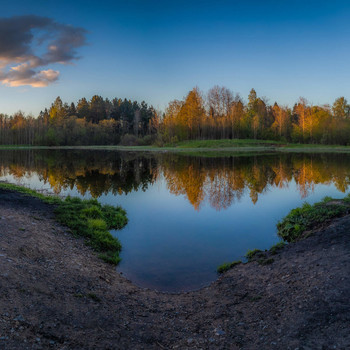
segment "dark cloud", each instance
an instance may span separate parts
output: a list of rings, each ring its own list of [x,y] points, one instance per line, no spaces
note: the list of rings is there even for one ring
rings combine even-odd
[[[49,18],[32,15],[28,16],[23,16],[7,18],[0,18],[0,81],[4,84],[12,86],[29,85],[36,87],[43,87],[57,80],[60,72],[49,68],[45,69],[48,65],[57,63],[62,64],[67,64],[79,58],[76,49],[86,44],[86,30],[80,27],[75,27],[58,23]]]

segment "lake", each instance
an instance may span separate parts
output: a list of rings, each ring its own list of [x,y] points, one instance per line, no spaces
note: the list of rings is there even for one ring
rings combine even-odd
[[[122,206],[127,211],[129,223],[123,230],[111,232],[121,240],[123,248],[121,255],[122,261],[116,269],[137,285],[169,292],[188,291],[206,286],[217,278],[216,268],[222,263],[242,259],[249,249],[267,249],[280,240],[276,233],[276,225],[291,209],[301,205],[305,200],[312,204],[325,196],[344,197],[350,184],[350,156],[346,154],[315,154],[279,153],[214,157],[193,156],[171,153],[122,152],[101,150],[0,150],[0,180],[27,186],[31,188],[64,196],[71,195],[87,198],[96,198],[102,203]]]

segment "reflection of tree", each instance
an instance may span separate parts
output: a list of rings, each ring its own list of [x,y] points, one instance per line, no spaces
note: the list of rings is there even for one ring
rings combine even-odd
[[[202,168],[193,164],[183,164],[184,166],[178,163],[179,167],[179,172],[169,172],[165,167],[163,170],[164,175],[167,182],[167,186],[170,192],[179,195],[186,195],[189,202],[193,205],[196,210],[199,210],[199,207],[204,198],[204,186],[205,176],[202,172]]]
[[[335,154],[290,154],[247,157],[233,157],[213,158],[193,157],[170,154],[163,154],[155,156],[138,154],[101,151],[38,151],[1,151],[0,177],[9,174],[16,178],[29,177],[33,174],[37,174],[42,181],[49,184],[56,193],[60,193],[62,190],[76,188],[80,194],[90,193],[94,198],[110,192],[114,194],[124,194],[140,190],[144,191],[162,174],[166,181],[168,190],[173,194],[185,196],[195,209],[199,210],[205,200],[214,208],[218,210],[225,209],[229,207],[247,193],[255,205],[261,194],[272,188],[285,188],[293,179],[303,199],[312,192],[316,184],[327,184],[334,183],[337,189],[343,192],[347,191],[350,181],[349,177],[350,163],[347,155]]]
[[[217,210],[228,208],[235,200],[239,200],[247,190],[254,205],[257,201],[259,196],[273,187],[286,188],[293,177],[302,198],[308,196],[314,189],[315,184],[325,184],[334,183],[338,190],[345,192],[349,184],[349,179],[347,175],[350,165],[343,161],[342,155],[295,154],[247,157],[210,158],[170,156],[161,160],[161,169],[165,176],[170,192],[179,195],[185,195],[197,211],[200,207],[202,202],[206,200]]]
[[[153,183],[157,176],[157,162],[153,159],[140,156],[120,154],[115,152],[59,151],[53,150],[49,152],[45,151],[36,152],[30,151],[7,151],[1,153],[2,162],[0,170],[0,175],[10,174],[18,178],[27,172],[29,175],[36,173],[44,183],[48,183],[55,193],[59,193],[63,190],[67,189],[71,189],[75,186],[79,193],[83,195],[89,193],[94,197],[98,197],[102,195],[111,192],[115,194],[126,194],[139,189],[145,191],[150,183]],[[22,156],[27,152],[29,156]]]

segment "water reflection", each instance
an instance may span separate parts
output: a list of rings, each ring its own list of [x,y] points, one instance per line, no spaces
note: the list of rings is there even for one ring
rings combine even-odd
[[[301,205],[305,198],[312,203],[327,195],[340,197],[349,187],[350,156],[339,154],[279,154],[210,158],[169,154],[142,154],[133,152],[57,150],[0,150],[0,179],[24,183],[35,189],[50,189],[57,193],[98,197],[103,204],[122,205],[128,212],[129,224],[121,231],[113,232],[121,241],[123,248],[121,255],[123,261],[117,268],[136,284],[165,291],[192,290],[208,284],[217,277],[216,267],[223,262],[241,259],[248,249],[265,249],[277,242],[276,223],[292,209]]]
[[[57,194],[64,190],[76,188],[80,195],[89,194],[96,198],[109,193],[119,195],[141,190],[145,191],[161,177],[165,178],[168,191],[173,194],[184,196],[195,210],[199,211],[205,202],[217,210],[227,209],[248,191],[252,203],[257,203],[259,196],[273,188],[287,188],[293,179],[301,198],[305,198],[313,191],[316,184],[334,184],[339,191],[344,192],[348,189],[350,165],[349,156],[341,154],[282,154],[233,157],[209,158],[168,154],[159,154],[155,155],[124,152],[100,151],[52,150],[48,151],[26,150],[1,151],[0,177],[12,175],[15,179],[29,178],[35,174]]]

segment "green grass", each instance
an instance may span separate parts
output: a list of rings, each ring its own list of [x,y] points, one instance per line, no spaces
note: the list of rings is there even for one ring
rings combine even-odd
[[[272,255],[276,255],[278,252],[279,251],[285,247],[286,243],[283,241],[281,241],[277,243],[270,248],[269,251]]]
[[[230,263],[224,263],[220,265],[217,269],[217,272],[221,274],[222,273],[226,272],[227,271],[235,266],[236,266],[242,263],[242,261],[238,260],[240,261],[234,261]]]
[[[19,145],[0,145],[0,149],[64,149],[87,150],[105,150],[143,152],[169,152],[182,153],[195,156],[214,156],[209,153],[216,153],[215,156],[228,156],[228,152],[232,155],[237,155],[237,153],[256,152],[308,152],[318,152],[345,153],[350,152],[350,146],[336,145],[310,144],[297,144],[271,140],[241,139],[220,139],[218,140],[190,140],[167,144],[161,147],[155,145],[145,146],[100,145],[78,146],[41,146]]]
[[[245,256],[246,256],[248,262],[256,261],[259,265],[270,265],[275,261],[271,256],[275,255],[284,248],[287,243],[285,242],[294,242],[302,238],[307,237],[306,233],[318,228],[332,219],[346,215],[350,212],[350,194],[342,199],[334,199],[330,197],[326,197],[320,202],[311,205],[305,202],[302,207],[291,210],[291,212],[277,224],[278,236],[284,240],[281,241],[272,246],[269,250],[262,251],[258,249],[248,250]],[[234,262],[232,263],[225,263],[219,266],[217,270],[221,274],[237,264]]]
[[[268,140],[246,139],[220,139],[218,140],[193,140],[181,141],[174,144],[169,144],[165,145],[165,148],[174,148],[174,147],[183,149],[185,148],[189,148],[193,149],[198,148],[218,149],[222,148],[243,147],[262,147],[266,148],[269,147],[275,148],[278,150],[291,150],[295,149],[299,150],[302,149],[314,151],[318,149],[322,151],[327,150],[333,151],[339,150],[350,151],[350,146],[338,145],[311,144],[289,143],[280,141]]]
[[[259,254],[264,253],[260,250],[258,249],[254,249],[252,250],[248,250],[248,251],[245,256],[249,260],[247,261],[252,261],[253,259],[256,255],[261,255]]]
[[[169,144],[165,147],[192,148],[217,148],[236,147],[240,147],[263,146],[270,146],[279,144],[281,145],[284,143],[277,141],[264,140],[246,139],[221,139],[217,140],[195,140],[181,141],[174,144]]]
[[[86,238],[86,243],[99,253],[99,257],[106,262],[117,265],[120,261],[119,254],[121,250],[121,245],[118,239],[112,236],[109,230],[114,229],[120,229],[124,227],[128,221],[125,210],[120,207],[115,207],[108,205],[102,205],[96,199],[84,200],[73,197],[68,197],[63,199],[53,196],[46,196],[30,189],[10,184],[0,183],[0,188],[15,191],[38,198],[43,201],[55,206],[55,210],[56,220],[69,228],[74,235]]]
[[[301,238],[306,231],[314,229],[329,221],[333,218],[342,216],[348,213],[350,201],[349,196],[342,201],[336,201],[329,197],[327,197],[322,201],[313,205],[305,202],[302,207],[291,210],[291,212],[277,224],[278,235],[284,240],[288,242],[293,242]]]

